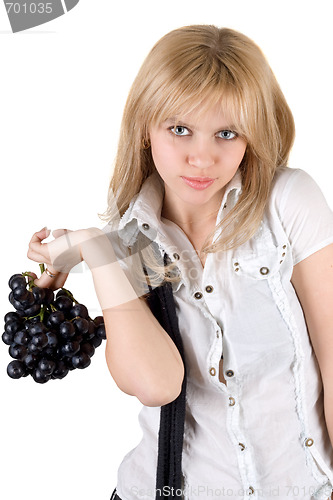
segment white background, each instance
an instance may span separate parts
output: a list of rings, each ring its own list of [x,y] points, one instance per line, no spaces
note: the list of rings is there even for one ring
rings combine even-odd
[[[28,270],[38,272],[38,265],[26,259],[27,246],[32,234],[46,225],[52,229],[63,227],[74,229],[104,225],[96,214],[104,211],[122,111],[130,85],[147,52],[158,39],[173,28],[189,24],[217,24],[242,31],[262,47],[277,77],[295,116],[297,135],[290,166],[303,168],[315,178],[333,207],[332,119],[333,113],[332,95],[333,81],[331,66],[333,45],[331,0],[306,1],[302,0],[270,0],[142,1],[81,0],[77,6],[67,14],[42,26],[12,35],[4,6],[0,4],[0,115],[1,203],[1,315],[12,309],[8,301],[8,279],[12,274]],[[116,482],[117,468],[124,455],[138,443],[141,435],[137,420],[140,403],[117,388],[106,367],[103,345],[98,349],[88,370],[70,372],[65,379],[38,386],[31,377],[13,381],[6,375],[6,367],[10,359],[5,344],[0,344],[1,411],[0,416],[0,498],[6,500],[108,500]],[[71,273],[67,286],[81,302],[85,303],[93,316],[100,313],[89,272],[81,268],[81,272]]]

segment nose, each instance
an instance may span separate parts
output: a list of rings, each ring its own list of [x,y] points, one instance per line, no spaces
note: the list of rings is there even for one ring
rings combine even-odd
[[[187,161],[189,165],[195,167],[199,168],[204,169],[211,167],[215,162],[214,155],[213,146],[210,141],[205,140],[201,140],[191,144],[191,149],[187,157]]]

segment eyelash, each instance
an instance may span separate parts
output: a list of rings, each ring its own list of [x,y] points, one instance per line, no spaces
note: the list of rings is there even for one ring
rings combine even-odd
[[[172,133],[170,134],[172,134],[177,137],[186,137],[190,135],[190,134],[181,135],[176,134],[175,131],[176,128],[181,128],[186,130],[190,132],[188,128],[187,127],[178,125],[179,126],[172,126],[167,129]],[[229,138],[223,137],[217,137],[224,140],[230,141],[237,138],[238,136],[238,134],[231,130],[225,129],[220,131],[216,134],[218,134],[226,132],[233,134],[234,134],[234,137],[227,139]]]

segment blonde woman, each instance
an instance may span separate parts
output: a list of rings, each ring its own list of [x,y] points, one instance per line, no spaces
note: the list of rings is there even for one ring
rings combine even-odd
[[[108,224],[103,232],[93,228],[56,235],[52,243],[41,243],[49,233],[44,229],[31,238],[28,255],[32,260],[46,262],[49,271],[39,279],[39,285],[57,288],[74,265],[84,259],[90,267],[106,324],[107,337],[106,356],[109,370],[121,390],[138,398],[144,404],[140,416],[143,438],[136,448],[127,454],[120,466],[113,499],[132,500],[158,498],[235,498],[329,499],[333,490],[333,215],[316,183],[304,171],[286,166],[294,138],[294,119],[276,80],[262,52],[249,38],[233,30],[211,26],[190,26],[171,31],[154,46],[144,62],[133,85],[125,107],[117,155],[109,192]]]

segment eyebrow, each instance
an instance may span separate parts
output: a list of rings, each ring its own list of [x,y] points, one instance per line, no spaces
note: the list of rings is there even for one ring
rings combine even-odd
[[[192,130],[196,130],[195,126],[185,122],[182,120],[175,117],[170,117],[163,122],[166,123],[168,122],[171,123],[175,125],[182,126],[189,128]],[[228,125],[224,125],[217,129],[217,131],[227,130],[234,131],[235,131],[237,127],[236,126],[231,124],[232,125],[226,124]]]

